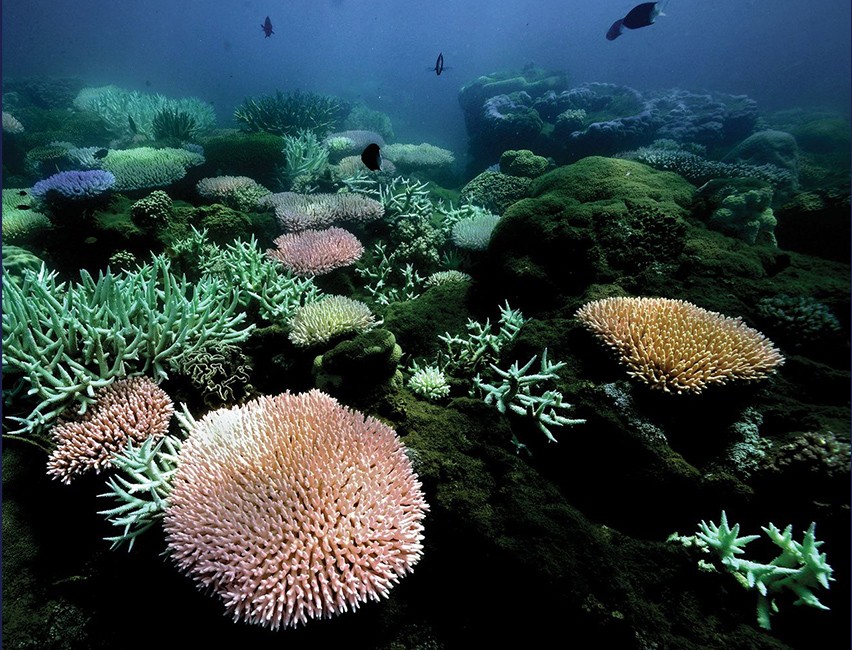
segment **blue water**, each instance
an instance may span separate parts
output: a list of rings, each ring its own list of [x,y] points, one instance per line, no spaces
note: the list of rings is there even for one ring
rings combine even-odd
[[[120,2],[101,0],[9,0],[3,3],[3,74],[7,77],[46,75],[82,77],[89,85],[114,84],[127,89],[161,93],[172,97],[195,96],[213,103],[224,126],[229,123],[234,107],[247,97],[300,89],[357,99],[392,116],[398,141],[426,141],[462,153],[466,136],[456,96],[460,87],[481,75],[534,63],[548,69],[568,71],[573,84],[596,81],[628,85],[641,90],[676,87],[750,95],[762,110],[817,106],[847,112],[850,104],[850,3],[846,0],[801,1],[717,0],[710,2],[671,0],[655,24],[610,42],[603,38],[611,23],[631,9],[633,0],[583,1],[570,0],[429,2],[406,0],[308,0],[227,2],[203,0]],[[450,69],[439,77],[427,71],[441,51]],[[276,34],[265,39],[260,25],[269,14]]]

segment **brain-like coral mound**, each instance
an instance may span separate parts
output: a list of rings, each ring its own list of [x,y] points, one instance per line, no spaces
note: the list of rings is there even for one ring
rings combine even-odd
[[[745,325],[741,319],[728,317],[681,300],[641,297],[616,297],[597,300],[583,305],[576,314],[581,323],[617,354],[621,362],[629,368],[628,374],[657,389],[675,393],[699,393],[709,386],[734,381],[752,381],[765,378],[784,362],[783,356],[763,334]]]
[[[77,475],[93,470],[98,473],[109,466],[112,455],[123,450],[128,441],[141,442],[150,436],[161,436],[165,434],[174,411],[172,399],[150,379],[143,377],[132,377],[118,380],[98,391],[95,404],[82,415],[62,419],[51,431],[51,436],[56,444],[48,462],[47,473],[65,483],[70,483]]]
[[[238,407],[211,412],[196,424],[180,451],[180,461],[164,522],[169,552],[178,567],[202,588],[218,596],[234,619],[274,629],[299,626],[311,619],[330,617],[387,595],[391,587],[415,565],[422,555],[423,519],[428,508],[415,473],[395,432],[381,422],[344,407],[328,395],[315,390],[299,395],[286,394],[260,398]]]
[[[551,164],[546,158],[537,155],[527,149],[523,150],[510,150],[504,151],[500,158],[499,168],[501,173],[510,175],[530,178],[534,178],[543,174]]]

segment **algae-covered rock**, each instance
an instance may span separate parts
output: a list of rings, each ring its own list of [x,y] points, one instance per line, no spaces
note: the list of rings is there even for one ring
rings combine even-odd
[[[519,201],[508,209],[495,229],[488,249],[485,276],[495,291],[508,297],[512,305],[556,306],[564,296],[582,293],[589,284],[611,282],[620,275],[635,273],[646,266],[658,267],[675,259],[683,249],[685,221],[694,191],[689,183],[676,174],[656,171],[636,162],[590,156],[570,166],[561,167],[532,181],[530,198]]]

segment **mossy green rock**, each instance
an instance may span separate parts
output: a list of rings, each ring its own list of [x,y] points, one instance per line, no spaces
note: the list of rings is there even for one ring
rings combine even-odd
[[[521,177],[534,178],[539,176],[546,172],[551,163],[544,157],[536,155],[531,150],[510,150],[506,151],[501,155],[500,162],[500,171],[504,174]]]
[[[395,380],[400,380],[398,367],[402,351],[391,331],[381,328],[377,328],[340,343],[326,353],[317,357],[314,362],[313,373],[317,387],[336,395],[355,396],[367,394]]]
[[[495,284],[493,289],[521,308],[555,306],[567,295],[579,295],[589,284],[612,282],[622,274],[638,272],[644,265],[663,264],[680,254],[684,240],[685,218],[691,205],[694,188],[679,175],[654,170],[637,162],[599,157],[588,157],[568,166],[558,168],[532,181],[531,197],[517,202],[509,208],[495,229],[488,250],[485,277]]]

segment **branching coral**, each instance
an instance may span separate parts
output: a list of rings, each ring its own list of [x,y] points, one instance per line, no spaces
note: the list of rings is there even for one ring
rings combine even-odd
[[[172,487],[173,478],[177,468],[180,439],[170,435],[157,438],[149,437],[138,446],[129,441],[123,451],[111,457],[111,463],[119,472],[107,481],[109,492],[99,495],[107,498],[111,497],[119,502],[118,506],[99,512],[113,525],[122,529],[121,533],[105,539],[112,543],[111,548],[116,549],[127,543],[128,551],[132,550],[135,539],[148,530],[163,517]]]
[[[286,94],[278,90],[274,96],[265,96],[257,98],[247,99],[235,110],[234,117],[243,130],[250,132],[262,131],[277,135],[295,135],[301,130],[309,130],[321,138],[335,129],[343,111],[340,102],[332,97],[309,92],[298,91]]]
[[[169,370],[180,355],[207,342],[236,343],[247,339],[254,326],[244,326],[245,313],[236,313],[241,293],[224,280],[204,277],[193,285],[171,273],[168,259],[158,256],[150,263],[128,274],[114,275],[109,270],[95,279],[84,270],[79,283],[58,283],[56,274],[43,269],[39,273],[27,272],[15,283],[3,268],[2,318],[4,375],[10,386],[22,388],[36,401],[36,406],[24,417],[10,417],[22,425],[18,432],[35,433],[52,422],[65,408],[74,406],[81,415],[94,401],[94,391],[118,378],[134,374],[150,374],[158,380],[167,378]]]

